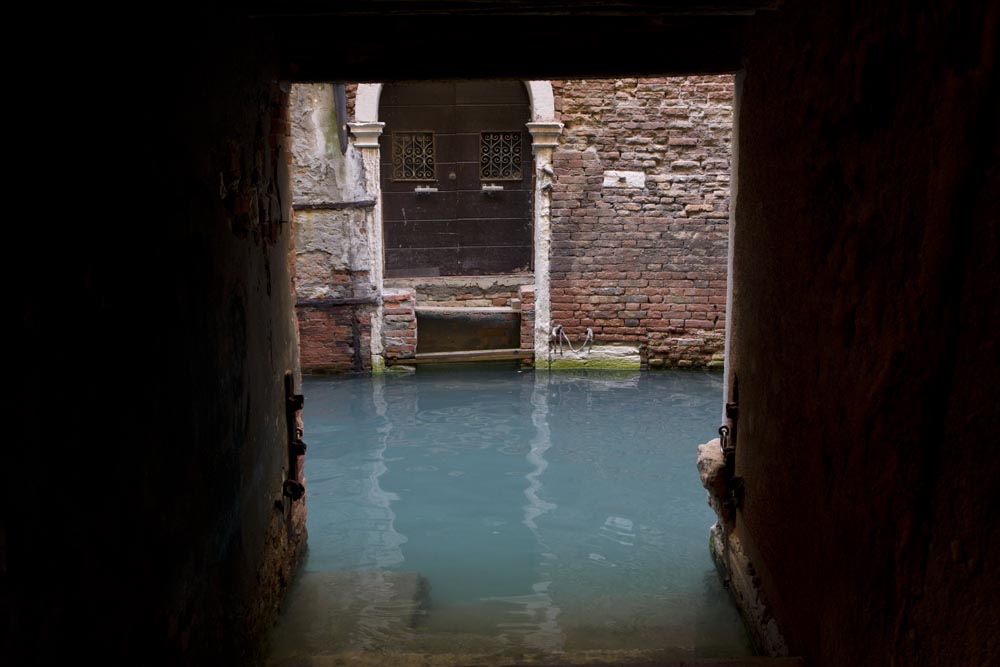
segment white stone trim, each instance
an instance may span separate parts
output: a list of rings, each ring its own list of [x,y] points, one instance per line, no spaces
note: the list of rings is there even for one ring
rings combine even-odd
[[[547,121],[552,121],[555,117],[554,95],[550,81],[524,81],[529,96],[532,122]],[[357,122],[378,121],[380,98],[383,87],[382,83],[367,83],[358,85],[355,96],[355,118]]]
[[[385,123],[376,121],[357,121],[348,124],[354,137],[353,147],[360,152],[362,159],[363,184],[366,197],[375,201],[375,208],[365,213],[365,230],[371,262],[369,269],[369,280],[374,293],[380,297],[383,292],[383,255],[384,241],[383,237],[379,139],[383,131]],[[373,373],[382,372],[385,367],[383,353],[382,335],[383,325],[383,310],[380,304],[373,309],[371,316],[371,365]]]
[[[540,361],[547,358],[551,326],[550,272],[551,234],[551,193],[553,182],[552,156],[563,128],[562,122],[527,122],[527,127],[533,138],[532,148],[535,160],[535,183],[533,213],[533,262],[535,294],[534,311],[534,348],[536,369],[542,367]]]
[[[554,121],[541,121],[537,122],[529,122],[526,125],[533,138],[533,149],[536,151],[541,148],[556,148],[559,144],[559,137],[561,134],[564,126],[562,123]]]
[[[383,131],[385,123],[374,121],[365,121],[348,123],[355,140],[354,144],[356,148],[379,148],[379,139]]]
[[[373,84],[359,84],[356,91],[355,100],[355,120],[359,122],[371,121],[378,121],[378,116],[380,97],[383,88],[383,84],[379,83]]]
[[[554,95],[550,81],[529,81],[525,82],[528,92],[531,104],[531,118],[532,122],[547,121],[555,120]]]

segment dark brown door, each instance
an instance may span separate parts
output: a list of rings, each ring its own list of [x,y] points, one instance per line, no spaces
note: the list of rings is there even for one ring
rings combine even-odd
[[[500,274],[530,271],[532,254],[531,199],[533,173],[530,138],[524,125],[530,118],[530,105],[523,82],[432,82],[388,84],[382,90],[379,115],[386,124],[380,141],[386,277],[404,277]]]

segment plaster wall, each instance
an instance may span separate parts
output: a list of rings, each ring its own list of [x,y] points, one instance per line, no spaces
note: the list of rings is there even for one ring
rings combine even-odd
[[[333,84],[296,84],[291,87],[290,110],[292,147],[292,185],[294,193],[295,287],[299,325],[302,338],[301,363],[305,372],[343,372],[372,370],[372,330],[380,321],[381,241],[376,229],[380,222],[376,218],[376,193],[370,192],[362,152],[351,142],[342,153],[338,134],[339,126],[347,122],[346,118],[337,119]]]

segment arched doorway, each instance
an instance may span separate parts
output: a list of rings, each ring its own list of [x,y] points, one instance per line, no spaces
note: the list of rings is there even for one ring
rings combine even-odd
[[[550,324],[549,274],[550,222],[552,177],[551,160],[562,130],[562,123],[555,120],[554,98],[551,84],[547,81],[520,81],[529,96],[529,122],[523,123],[531,137],[531,161],[527,156],[527,148],[522,142],[522,169],[531,169],[530,220],[532,254],[530,265],[533,274],[529,280],[534,286],[533,327],[533,348],[536,356],[545,354]],[[381,155],[383,129],[386,125],[380,111],[383,84],[359,84],[356,93],[354,120],[350,125],[355,147],[361,151],[365,167],[366,190],[375,196],[374,222],[370,239],[375,257],[383,264],[373,268],[373,283],[380,294],[385,273],[384,259],[382,171],[384,162],[390,159]],[[373,356],[380,356],[379,332],[382,324],[380,315],[373,319]]]
[[[380,175],[382,194],[385,277],[470,276],[526,273],[532,269],[531,193],[532,183],[530,140],[525,124],[530,120],[530,102],[524,85],[517,81],[449,81],[387,84],[382,91],[379,114],[385,126],[380,142]]]

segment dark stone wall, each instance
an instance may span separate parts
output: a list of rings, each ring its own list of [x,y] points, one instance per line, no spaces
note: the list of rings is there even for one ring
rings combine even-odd
[[[11,347],[14,437],[4,445],[4,498],[0,542],[0,605],[5,665],[94,658],[105,664],[253,664],[258,638],[301,543],[288,539],[285,511],[276,511],[286,458],[282,382],[296,362],[286,225],[276,224],[285,205],[286,166],[270,139],[285,132],[276,68],[322,79],[386,79],[385,71],[365,66],[380,60],[400,78],[499,73],[509,77],[619,76],[727,69],[740,41],[717,38],[712,18],[679,27],[634,16],[582,24],[587,31],[565,29],[572,16],[531,19],[561,58],[540,59],[533,50],[459,59],[452,39],[480,40],[477,30],[414,33],[450,57],[403,62],[367,34],[332,31],[331,22],[292,17],[314,32],[291,57],[269,52],[275,25],[180,11],[106,18],[94,9],[84,18],[52,10],[44,21],[23,23],[38,50],[12,61],[10,90],[32,113],[31,133],[13,128],[7,158],[18,174],[7,191],[8,277],[17,335]],[[979,3],[787,3],[750,21],[738,126],[732,367],[741,383],[737,471],[746,478],[745,504],[737,523],[791,649],[816,665],[947,665],[1000,663],[998,595],[998,408],[994,378],[998,360],[997,46],[998,2]],[[622,25],[642,28],[641,51],[596,48],[582,33],[633,44]],[[590,56],[578,61],[560,47],[573,45]]]
[[[116,38],[90,17],[49,36],[49,45],[64,50],[73,76],[43,83],[50,105],[38,105],[33,122],[59,140],[22,152],[18,168],[44,193],[21,191],[39,225],[23,224],[11,246],[33,257],[19,266],[20,304],[15,407],[19,436],[6,447],[2,557],[5,664],[216,665],[254,664],[259,636],[274,617],[280,593],[304,544],[304,506],[277,508],[288,463],[283,376],[297,373],[296,337],[288,263],[287,96],[279,87],[265,36],[243,24],[212,16],[168,15]],[[55,184],[41,175],[59,165]]]
[[[996,275],[1000,264],[997,216],[998,168],[996,47],[999,3],[787,3],[780,12],[757,15],[752,26],[738,111],[738,193],[735,198],[732,372],[739,378],[737,474],[746,478],[745,504],[736,525],[792,653],[804,655],[809,665],[982,665],[1000,662],[997,598],[1000,557],[994,480],[1000,472],[998,450],[983,441],[999,431],[995,384],[1000,326]]]

